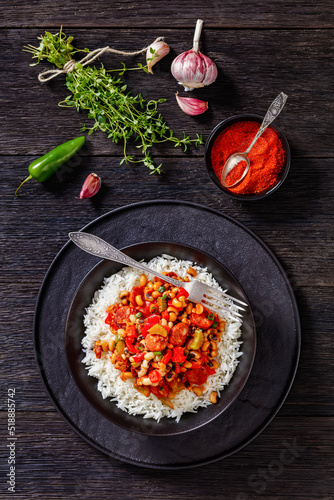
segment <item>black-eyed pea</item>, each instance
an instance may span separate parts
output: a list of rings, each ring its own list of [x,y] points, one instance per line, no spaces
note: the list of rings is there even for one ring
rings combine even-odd
[[[189,302],[186,307],[186,311],[187,315],[190,315],[192,311],[193,307],[193,304],[190,302]]]
[[[218,354],[218,350],[211,350],[211,357],[213,358],[217,356]]]
[[[169,311],[169,321],[174,322],[175,322],[177,318],[177,314],[176,313],[171,311],[170,313]]]
[[[147,282],[147,278],[145,274],[141,274],[140,279],[140,286],[144,287],[145,285],[146,287]]]
[[[208,349],[210,345],[210,343],[207,339],[203,344],[201,348],[202,351],[206,352]]]
[[[163,285],[162,281],[158,281],[154,283],[153,288],[153,289],[157,291],[162,285],[163,287]]]
[[[111,363],[113,364],[117,363],[116,362],[117,355],[115,351],[110,357]]]
[[[108,350],[109,341],[104,339],[101,342],[101,347],[103,352],[107,352]]]
[[[142,295],[137,295],[135,298],[136,304],[140,306],[144,305],[144,302],[141,296]]]
[[[203,306],[202,305],[197,303],[195,307],[195,313],[198,314],[202,314],[204,310]]]
[[[203,392],[203,390],[198,386],[194,386],[192,389],[192,390],[198,397],[202,396]]]
[[[220,321],[218,326],[218,330],[221,332],[225,331],[226,322],[224,321]]]
[[[210,395],[210,399],[209,397],[211,403],[216,404],[217,402],[217,396],[218,396],[217,392],[213,391]]]
[[[219,363],[215,360],[213,358],[212,362],[213,366],[214,369],[218,369],[219,367]]]
[[[172,301],[172,305],[177,308],[182,308],[183,306],[182,307],[182,302],[181,302],[176,298],[175,297]]]
[[[183,364],[184,367],[188,369],[191,368],[192,368],[192,363],[188,361],[185,361]]]
[[[197,272],[194,268],[190,267],[189,267],[186,272],[192,276],[195,277],[197,276]]]
[[[124,298],[128,297],[129,293],[130,292],[125,290],[120,292],[119,297],[120,299],[124,299]]]
[[[161,296],[162,294],[155,290],[152,292],[152,297],[155,298],[157,298]]]

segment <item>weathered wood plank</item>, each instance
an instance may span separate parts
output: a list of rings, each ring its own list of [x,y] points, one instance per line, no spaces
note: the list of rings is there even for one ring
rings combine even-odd
[[[186,95],[170,73],[170,65],[175,55],[190,48],[193,31],[180,29],[120,30],[91,30],[74,28],[65,31],[75,36],[76,46],[94,49],[110,44],[118,49],[129,50],[145,46],[159,35],[165,35],[172,48],[171,53],[156,66],[154,76],[138,72],[132,72],[124,77],[129,89],[135,93],[142,92],[147,99],[165,97],[169,100],[159,108],[176,135],[182,135],[183,130],[192,137],[201,132],[206,140],[212,128],[223,119],[238,113],[251,112],[263,115],[272,99],[283,89],[289,96],[288,104],[276,122],[287,135],[294,156],[309,157],[324,157],[333,155],[333,130],[331,126],[334,107],[331,89],[333,78],[333,46],[329,42],[332,35],[331,30],[208,30],[203,37],[203,51],[217,63],[219,74],[217,81],[209,87],[193,92],[194,97],[209,101],[210,109],[205,114],[195,118],[184,114],[176,104],[174,92]],[[36,38],[44,29],[12,29],[1,31],[2,61],[0,77],[7,85],[1,89],[2,99],[2,111],[7,118],[2,125],[3,140],[1,146],[1,154],[38,154],[80,133],[80,128],[83,122],[87,123],[86,114],[58,107],[58,102],[65,98],[68,92],[64,86],[64,75],[52,82],[41,86],[36,77],[39,72],[51,67],[48,63],[32,68],[28,66],[31,61],[28,54],[22,52],[22,47],[29,43],[36,44]],[[90,155],[122,155],[122,146],[113,144],[106,134],[96,133],[91,138]],[[162,144],[154,150],[154,154],[167,155],[181,155],[180,150],[168,144]],[[123,57],[109,56],[101,58],[108,68],[118,68]],[[129,67],[144,60],[144,56],[125,59]],[[191,149],[192,156],[203,156],[203,148]],[[30,124],[34,124],[33,130],[29,130]]]
[[[332,418],[295,418],[277,417],[264,432],[245,448],[229,458],[194,470],[167,471],[159,472],[124,464],[108,457],[96,450],[75,434],[56,412],[33,413],[27,412],[17,417],[16,470],[16,499],[36,498],[47,499],[73,498],[112,498],[116,500],[140,498],[144,500],[159,499],[186,499],[201,500],[209,498],[215,500],[221,499],[223,490],[225,499],[232,500],[258,499],[259,495],[266,500],[275,500],[282,497],[299,500],[331,500],[333,493],[333,473],[332,450],[334,445],[332,428],[334,423]],[[0,467],[6,474],[8,465],[2,461]],[[2,489],[0,498],[9,498]]]
[[[85,0],[80,2],[80,6],[73,5],[69,8],[68,4],[63,0],[54,1],[44,0],[42,4],[36,0],[27,3],[23,0],[17,0],[13,3],[9,0],[3,0],[2,9],[7,13],[2,19],[1,26],[25,27],[46,25],[57,27],[61,25],[68,25],[78,27],[91,27],[97,29],[101,28],[138,26],[137,27],[147,28],[163,26],[168,27],[187,27],[198,18],[204,19],[207,26],[218,28],[239,27],[270,27],[274,26],[293,27],[333,27],[334,23],[333,9],[328,1],[322,0],[316,3],[306,0],[302,4],[288,0],[277,0],[273,2],[268,2],[264,0],[247,0],[241,3],[230,0],[222,2],[212,1],[206,2],[198,0],[192,3],[172,0],[168,4],[167,8],[151,0],[145,2],[145,5],[127,0],[104,1],[103,8],[92,10],[92,4]]]

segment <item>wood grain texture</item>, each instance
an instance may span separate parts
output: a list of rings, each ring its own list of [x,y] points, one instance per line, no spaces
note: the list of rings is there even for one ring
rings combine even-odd
[[[333,8],[327,0],[320,0],[316,3],[309,0],[305,0],[301,3],[288,0],[277,0],[273,2],[262,0],[247,0],[242,2],[229,0],[222,2],[212,0],[204,2],[187,2],[183,0],[172,0],[165,6],[151,0],[140,3],[127,0],[106,0],[93,4],[85,0],[69,6],[65,0],[45,0],[41,3],[37,0],[30,1],[18,0],[14,1],[2,0],[2,10],[7,13],[2,19],[1,26],[24,27],[49,25],[57,27],[64,25],[79,27],[91,27],[96,29],[114,27],[134,27],[149,28],[162,26],[166,27],[187,28],[195,23],[197,18],[205,19],[206,26],[223,28],[230,27],[270,27],[275,26],[300,27],[333,27],[334,23]]]
[[[123,464],[100,453],[75,434],[56,412],[44,412],[43,417],[37,412],[24,412],[24,418],[19,415],[17,421],[17,447],[19,454],[17,465],[18,474],[16,499],[34,498],[49,499],[70,498],[112,498],[116,500],[126,499],[161,500],[177,499],[182,500],[219,499],[238,500],[262,498],[272,500],[284,497],[289,499],[306,500],[313,498],[331,500],[333,491],[333,465],[331,458],[334,443],[331,429],[334,423],[333,418],[301,418],[277,417],[259,437],[238,453],[221,461],[196,469],[173,471],[154,471]],[[34,480],[39,470],[39,481]],[[36,439],[36,428],[38,428],[38,439]]]
[[[161,104],[159,108],[175,135],[182,136],[184,131],[194,138],[199,131],[206,140],[214,126],[227,117],[245,112],[263,115],[275,96],[283,90],[289,97],[288,103],[276,123],[287,135],[294,157],[327,157],[332,155],[333,134],[332,121],[334,106],[332,96],[333,66],[334,48],[326,42],[332,35],[331,30],[227,30],[223,32],[213,29],[203,34],[203,51],[216,62],[219,72],[218,80],[210,86],[191,93],[194,97],[209,101],[209,110],[198,118],[190,117],[182,112],[175,101],[175,93],[186,94],[170,73],[170,64],[176,55],[191,48],[192,30],[114,30],[80,30],[76,28],[65,31],[75,37],[76,45],[80,48],[88,47],[93,49],[110,45],[118,49],[131,50],[146,46],[159,35],[165,35],[172,48],[170,54],[154,67],[155,75],[147,75],[143,72],[132,72],[123,77],[129,88],[134,93],[142,92],[146,99],[167,98],[167,103]],[[22,52],[23,45],[36,44],[37,36],[44,33],[44,29],[0,31],[2,51],[1,80],[6,82],[6,92],[2,89],[2,110],[7,119],[2,123],[3,137],[1,144],[1,154],[17,155],[21,154],[38,155],[73,136],[80,135],[81,124],[88,123],[85,113],[78,113],[73,109],[58,108],[58,103],[69,94],[64,85],[65,77],[61,75],[51,82],[43,85],[36,80],[38,73],[53,67],[46,62],[36,67],[29,67],[31,60],[29,54]],[[122,156],[122,146],[113,144],[104,133],[95,133],[89,154]],[[154,155],[182,156],[182,151],[168,144],[162,144],[153,150]],[[119,68],[122,57],[108,56],[100,58],[108,69]],[[144,61],[144,55],[136,58],[127,58],[126,62],[130,67]],[[204,150],[200,148],[191,148],[191,156],[202,157]],[[34,124],[34,141],[27,131],[28,124]],[[24,103],[17,96],[24,96]]]
[[[70,5],[62,0],[3,1],[0,23],[1,62],[0,67],[0,95],[2,118],[0,144],[1,194],[0,200],[1,248],[0,299],[1,307],[0,366],[1,394],[0,409],[1,437],[7,438],[7,388],[16,387],[17,457],[17,485],[15,497],[19,499],[99,498],[157,500],[257,500],[333,500],[333,356],[333,193],[334,171],[333,126],[333,6],[330,0],[294,2],[290,0],[261,0],[193,2],[171,1],[166,7],[150,0],[141,3],[121,0]],[[302,325],[302,345],[300,363],[294,384],[279,414],[261,435],[234,456],[199,469],[160,473],[120,463],[103,455],[79,437],[54,409],[38,373],[33,346],[33,317],[37,294],[44,276],[54,257],[66,242],[68,231],[80,229],[98,216],[129,203],[159,198],[193,201],[220,211],[242,222],[269,245],[285,269],[296,296]],[[292,151],[292,164],[287,180],[277,192],[266,200],[253,203],[243,203],[227,197],[212,183],[205,170],[202,147],[185,153],[166,144],[153,149],[153,157],[165,166],[163,176],[149,176],[144,166],[119,165],[123,148],[114,144],[101,133],[94,134],[72,164],[67,166],[43,186],[33,181],[23,187],[18,199],[13,194],[31,161],[61,143],[80,134],[81,123],[87,122],[86,115],[59,108],[57,104],[67,95],[63,76],[44,86],[37,81],[38,72],[50,68],[47,63],[31,69],[29,55],[21,51],[23,46],[36,40],[46,29],[56,32],[61,24],[75,39],[76,46],[93,49],[107,45],[128,51],[144,47],[158,36],[164,36],[171,47],[171,53],[156,66],[154,76],[138,72],[123,76],[130,91],[143,93],[146,98],[167,97],[168,101],[159,108],[176,135],[184,131],[193,136],[200,131],[206,139],[215,125],[231,115],[244,112],[263,114],[274,97],[282,90],[289,95],[288,104],[276,123],[287,135]],[[187,116],[177,107],[174,94],[186,95],[170,74],[170,63],[176,55],[190,48],[197,17],[205,21],[201,49],[216,62],[219,72],[218,80],[208,88],[193,92],[194,97],[209,101],[209,111],[196,119]],[[91,200],[76,200],[84,179],[93,171],[103,178],[103,189]],[[100,60],[110,69],[119,67],[122,58],[106,56]],[[0,468],[6,478],[8,451],[3,445],[0,454]],[[124,60],[130,66],[143,62],[144,56]],[[0,498],[6,500],[10,497],[3,482],[0,489]]]

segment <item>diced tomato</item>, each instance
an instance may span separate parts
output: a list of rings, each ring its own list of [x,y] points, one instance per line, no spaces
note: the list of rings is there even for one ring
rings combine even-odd
[[[133,323],[132,325],[128,325],[126,329],[127,337],[131,338],[135,338],[137,336],[137,332],[136,327]]]
[[[188,316],[192,324],[204,330],[208,329],[208,328],[213,324],[214,320],[209,320],[206,313],[204,312],[200,314],[192,313]]]
[[[202,365],[206,363],[207,361],[207,356],[203,351],[201,354],[201,363]]]
[[[113,319],[111,314],[109,312],[105,320],[105,323],[110,325]]]
[[[102,349],[101,345],[95,345],[94,350],[95,353],[97,358],[100,359],[101,357],[101,353]]]
[[[151,390],[152,393],[159,398],[160,397],[168,397],[169,391],[168,386],[166,385],[167,384],[163,382],[157,386],[150,386]]]
[[[141,313],[143,318],[147,318],[150,314],[150,310],[148,309],[144,306],[140,307],[139,307],[137,312],[140,312]]]
[[[211,375],[216,373],[216,370],[212,368],[208,367],[205,363],[204,367],[206,370],[208,375]]]
[[[133,306],[137,305],[135,298],[139,295],[142,299],[144,303],[144,289],[145,288],[137,286],[139,287],[133,287],[131,291],[130,292],[130,301]]]
[[[161,314],[162,319],[164,319],[168,321],[169,317],[169,312],[167,311],[163,311]]]
[[[174,346],[173,351],[172,361],[176,363],[182,363],[186,360],[186,356],[184,355],[184,351],[182,347],[175,347]]]
[[[199,362],[193,362],[192,365],[192,369],[201,368],[202,364]]]
[[[181,373],[181,366],[178,364],[176,364],[175,367],[175,372],[176,374]]]
[[[142,352],[133,345],[134,338],[132,337],[126,337],[125,342],[126,342],[126,346],[131,353],[140,353]]]
[[[134,362],[137,363],[138,363],[143,360],[144,356],[145,356],[145,352],[140,352],[142,353],[137,354],[134,356],[133,357]]]
[[[189,294],[182,286],[180,289],[180,290],[176,296],[177,299],[178,297],[178,299],[183,296],[186,298],[188,298]]]
[[[152,383],[159,383],[162,378],[162,377],[161,373],[157,370],[154,370],[149,373],[149,378]]]
[[[160,320],[160,315],[154,314],[150,316],[149,316],[146,321],[141,331],[141,335],[145,338],[148,333],[149,329],[155,324],[158,324]]]
[[[161,362],[167,365],[167,363],[171,360],[172,356],[172,353],[169,349],[162,359]]]

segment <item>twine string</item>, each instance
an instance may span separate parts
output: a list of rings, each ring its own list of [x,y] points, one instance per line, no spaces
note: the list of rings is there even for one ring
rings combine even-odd
[[[43,72],[38,75],[38,80],[42,83],[49,81],[61,74],[68,74],[76,69],[77,65],[85,66],[91,63],[103,54],[108,52],[123,55],[132,56],[140,54],[147,51],[148,48],[154,43],[163,40],[163,37],[158,37],[153,43],[146,47],[140,50],[132,52],[127,52],[114,49],[108,46],[103,48],[97,49],[89,53],[83,58],[79,61],[76,62],[74,59],[66,62],[62,69],[50,70]]]

